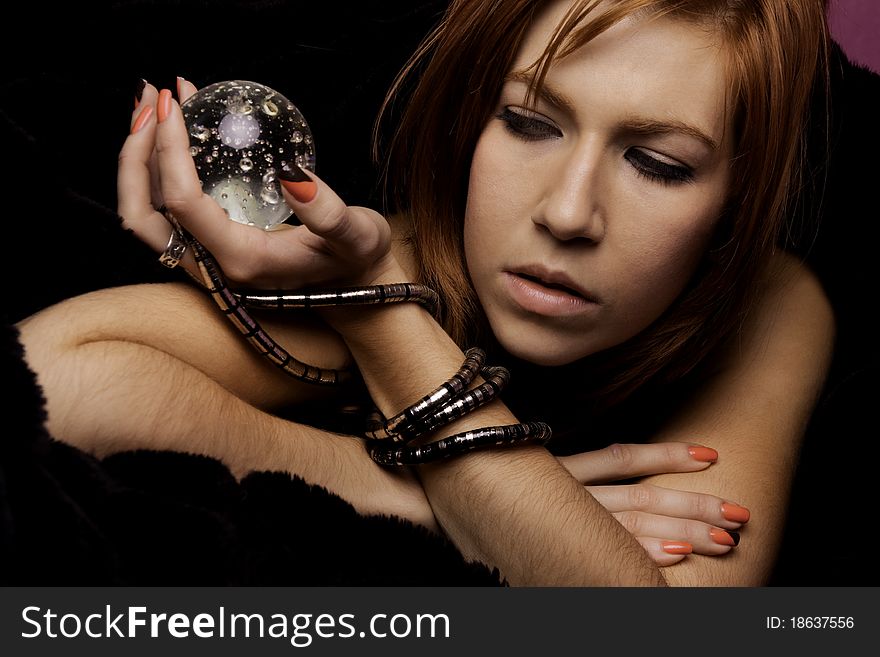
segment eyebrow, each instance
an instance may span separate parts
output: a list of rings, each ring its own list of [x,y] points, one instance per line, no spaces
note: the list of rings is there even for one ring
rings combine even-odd
[[[716,141],[694,126],[675,119],[660,121],[638,118],[623,121],[621,126],[624,130],[636,134],[652,135],[653,134],[676,133],[684,134],[700,141],[713,151],[717,151],[719,147]]]
[[[540,89],[536,90],[537,95],[552,105],[570,113],[574,113],[574,105],[568,97],[552,88],[545,82]],[[534,82],[534,75],[525,71],[512,71],[505,76],[504,82],[518,82],[531,86]]]
[[[623,131],[644,135],[671,133],[680,133],[696,139],[703,143],[713,151],[717,151],[719,147],[718,143],[703,131],[687,123],[676,119],[658,120],[639,117],[633,117],[624,120],[620,126]],[[574,104],[568,97],[553,88],[545,81],[541,88],[537,90],[537,96],[559,109],[571,114],[575,113]],[[533,84],[534,76],[526,71],[512,71],[505,76],[504,82],[517,82],[529,85]]]

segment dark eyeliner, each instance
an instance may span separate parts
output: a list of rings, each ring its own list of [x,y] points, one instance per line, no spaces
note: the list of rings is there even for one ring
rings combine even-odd
[[[513,111],[510,107],[506,107],[495,116],[504,123],[506,130],[515,136],[525,141],[535,141],[547,139],[553,139],[561,137],[561,132],[558,128],[544,120],[522,113]]]
[[[673,184],[693,181],[694,176],[693,172],[689,167],[670,164],[657,159],[637,148],[629,148],[624,156],[639,174],[653,181],[665,184]]]

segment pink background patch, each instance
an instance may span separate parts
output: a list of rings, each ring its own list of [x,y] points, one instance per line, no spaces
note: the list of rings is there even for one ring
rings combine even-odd
[[[871,69],[880,74],[880,0],[828,0],[828,14],[832,37],[838,42],[851,61]]]

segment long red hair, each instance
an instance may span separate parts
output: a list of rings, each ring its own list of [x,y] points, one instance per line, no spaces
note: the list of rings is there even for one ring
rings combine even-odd
[[[791,225],[795,203],[805,185],[807,132],[811,102],[827,78],[828,39],[823,0],[575,0],[535,67],[534,88],[541,86],[549,66],[631,14],[664,15],[699,24],[717,33],[724,47],[735,126],[732,178],[724,213],[710,248],[687,288],[657,321],[624,344],[586,359],[602,383],[599,392],[606,402],[622,399],[648,381],[672,382],[690,372],[740,325],[752,297],[758,274]],[[442,324],[460,346],[487,345],[493,340],[467,273],[464,256],[463,227],[470,162],[478,138],[492,112],[523,37],[546,2],[531,0],[452,0],[444,16],[403,69],[386,98],[376,129],[377,154],[382,150],[378,138],[382,129],[397,123],[387,147],[385,180],[389,210],[405,213],[410,220],[410,240],[420,281],[438,290],[443,301]],[[404,110],[398,114],[396,104],[401,97],[409,97]]]

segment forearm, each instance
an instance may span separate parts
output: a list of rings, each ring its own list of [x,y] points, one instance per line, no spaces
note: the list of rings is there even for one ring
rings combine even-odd
[[[282,471],[297,475],[312,484],[322,486],[351,503],[360,513],[396,515],[438,530],[426,498],[412,475],[382,470],[367,457],[361,440],[286,421],[260,410],[236,396],[196,368],[157,348],[115,339],[70,345],[61,340],[46,339],[44,326],[33,326],[26,322],[20,328],[29,364],[35,370],[47,401],[48,429],[53,436],[98,456],[126,450],[144,449],[171,450],[205,455],[221,460],[238,478],[252,471]]]
[[[418,469],[437,521],[466,557],[497,567],[513,585],[558,585],[615,586],[664,585],[663,577],[639,545],[545,449],[534,447],[478,452]],[[377,404],[387,417],[412,403],[448,378],[462,362],[463,352],[424,311],[408,303],[389,307],[361,309],[356,313],[340,312],[331,320],[344,337]],[[444,435],[486,426],[515,423],[516,419],[502,403],[496,401],[441,430]]]

